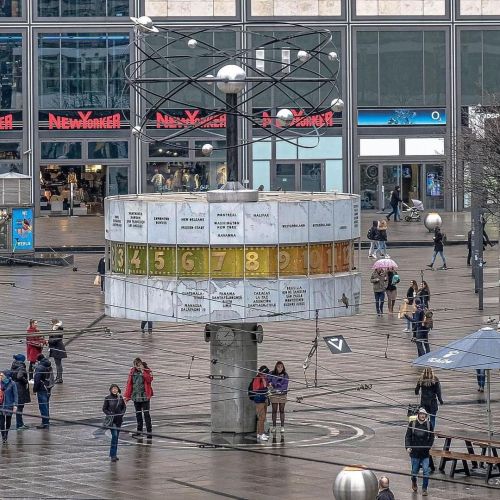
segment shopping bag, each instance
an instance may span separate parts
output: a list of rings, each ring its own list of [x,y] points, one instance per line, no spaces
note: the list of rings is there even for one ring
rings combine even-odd
[[[398,319],[404,319],[406,315],[409,311],[409,308],[408,299],[404,299],[400,306],[400,308],[398,314]]]
[[[96,275],[93,283],[94,286],[100,286],[101,284],[101,277],[100,275]]]

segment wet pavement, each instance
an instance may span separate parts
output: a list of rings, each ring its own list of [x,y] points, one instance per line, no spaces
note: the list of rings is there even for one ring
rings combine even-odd
[[[313,320],[264,325],[264,342],[259,348],[259,362],[271,365],[278,359],[283,360],[291,377],[286,432],[264,444],[256,444],[252,437],[212,436],[209,431],[210,393],[208,345],[203,340],[203,324],[174,325],[155,323],[153,335],[141,334],[138,322],[105,319],[98,324],[102,330],[84,334],[69,343],[63,385],[55,386],[51,406],[53,425],[50,430],[11,431],[8,445],[0,449],[0,498],[47,498],[104,499],[129,498],[210,499],[222,498],[275,499],[332,498],[332,483],[342,464],[364,464],[388,474],[397,500],[421,498],[410,493],[409,462],[403,445],[407,405],[418,401],[413,391],[419,372],[410,364],[417,352],[397,315],[376,318],[368,279],[370,263],[364,254],[360,262],[364,277],[362,314],[354,318],[325,319],[319,321],[320,335],[343,334],[353,353],[334,357],[323,343],[318,356],[318,388],[311,387],[314,375],[314,361],[304,376],[302,365],[315,334]],[[15,282],[16,286],[0,285],[0,368],[10,367],[11,355],[24,350],[24,333],[29,317],[38,317],[41,328],[47,328],[52,317],[61,317],[67,330],[84,328],[103,313],[102,297],[92,284],[98,255],[76,255],[77,272],[67,268],[0,267],[0,282]],[[498,247],[487,251],[485,311],[479,313],[468,269],[464,267],[466,248],[461,246],[447,247],[449,271],[424,271],[432,248],[393,248],[388,251],[400,265],[400,296],[411,278],[419,280],[421,269],[430,286],[435,325],[430,341],[434,349],[483,326],[489,316],[498,319]],[[144,357],[155,373],[155,395],[152,404],[154,438],[151,443],[130,438],[129,432],[135,429],[130,407],[126,416],[119,448],[120,462],[112,464],[108,461],[109,437],[97,428],[102,421],[102,402],[112,382],[123,387],[132,361],[136,356]],[[438,413],[438,430],[485,435],[487,424],[484,395],[477,393],[474,372],[440,372],[445,403]],[[431,499],[498,499],[500,490],[486,489],[484,479],[434,474],[430,482]],[[493,375],[493,417],[496,433],[500,433],[500,376],[497,370]],[[25,406],[27,415],[39,414],[34,403]],[[40,423],[35,416],[25,417],[30,427]]]

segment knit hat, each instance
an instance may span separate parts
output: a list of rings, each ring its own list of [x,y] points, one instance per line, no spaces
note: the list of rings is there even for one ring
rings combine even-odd
[[[423,414],[427,415],[428,414],[425,408],[421,407],[418,411],[417,414]]]
[[[24,363],[26,359],[25,355],[23,354],[17,354],[12,356],[15,361],[22,362]]]

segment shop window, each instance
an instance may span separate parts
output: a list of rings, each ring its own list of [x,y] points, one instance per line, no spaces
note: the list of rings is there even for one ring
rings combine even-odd
[[[129,35],[125,33],[69,33],[65,34],[47,33],[39,35],[39,92],[41,109],[127,108],[129,104],[129,93],[125,89],[124,70],[129,61]]]
[[[22,0],[2,0],[0,3],[0,18],[5,17],[20,17],[22,14]]]
[[[157,142],[149,144],[149,156],[153,158],[189,158],[189,145],[188,141],[177,141],[175,142]]]
[[[57,159],[78,159],[82,158],[82,144],[79,142],[41,142],[41,159],[48,159],[52,160]]]
[[[129,0],[38,0],[38,17],[121,17],[129,15]]]
[[[217,161],[197,161],[191,162],[175,161],[173,162],[150,162],[147,164],[146,177],[147,192],[186,192],[205,191],[220,187],[226,183],[227,179],[227,167],[225,162]]]
[[[21,159],[21,144],[18,142],[0,142],[0,161],[9,160],[17,160]]]
[[[22,38],[21,34],[0,33],[0,109],[5,110],[18,110],[22,109]]]
[[[128,141],[116,141],[112,142],[89,142],[88,147],[88,155],[89,159],[123,159],[128,158],[128,148],[129,144]]]
[[[4,161],[0,161],[0,174],[9,173],[9,172],[18,173],[24,173],[23,170],[23,163],[19,161],[9,161],[11,162]]]
[[[227,150],[225,149],[226,143],[225,141],[215,141],[207,140],[205,141],[195,141],[195,157],[200,158],[207,158],[202,152],[202,147],[207,143],[212,145],[214,149],[210,157],[211,160],[226,160]]]

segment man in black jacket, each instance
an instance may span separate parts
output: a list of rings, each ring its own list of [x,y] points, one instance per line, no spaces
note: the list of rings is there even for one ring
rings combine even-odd
[[[422,466],[423,473],[422,496],[427,496],[430,469],[429,464],[430,450],[434,441],[434,430],[428,418],[427,412],[424,408],[420,408],[417,414],[417,418],[408,425],[405,438],[405,446],[411,458],[412,479],[412,490],[417,493],[417,475]]]
[[[379,478],[379,491],[376,500],[395,500],[394,493],[390,490],[389,485],[389,479],[385,476],[383,476]]]
[[[437,255],[439,254],[442,260],[443,264],[440,269],[447,269],[446,261],[444,253],[444,236],[439,227],[436,226],[433,241],[434,239],[434,251],[432,261],[427,267],[433,268]]]
[[[400,188],[399,186],[395,186],[395,187],[391,194],[390,203],[392,210],[387,216],[387,220],[390,220],[391,215],[394,214],[394,221],[396,221],[400,220],[399,205],[402,201],[400,197]]]

